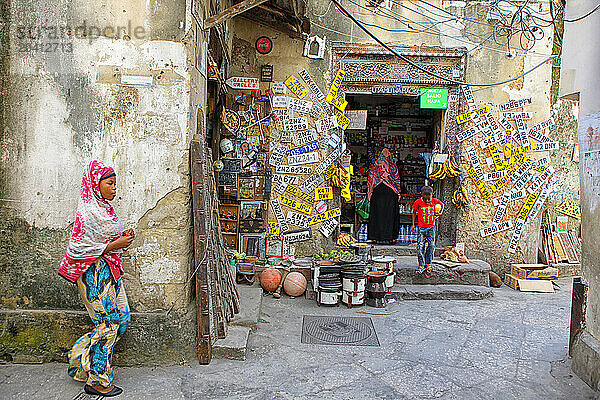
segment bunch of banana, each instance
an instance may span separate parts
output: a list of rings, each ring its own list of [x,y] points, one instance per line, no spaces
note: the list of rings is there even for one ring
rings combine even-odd
[[[343,232],[338,236],[337,241],[337,245],[340,246],[348,246],[352,244],[357,242],[357,239],[356,239],[348,233]]]
[[[460,175],[460,171],[459,168],[449,156],[444,163],[434,163],[434,173],[430,174],[429,179],[434,180],[444,179],[448,177],[456,177]]]
[[[467,196],[463,188],[461,187],[461,188],[456,190],[453,194],[452,199],[453,204],[459,208],[461,208],[468,205],[469,201]]]
[[[341,187],[346,186],[344,185],[345,181],[345,178],[346,172],[344,168],[338,166],[333,169],[332,173],[330,178],[334,186]]]

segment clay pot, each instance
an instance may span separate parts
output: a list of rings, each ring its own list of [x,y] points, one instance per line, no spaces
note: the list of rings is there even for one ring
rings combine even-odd
[[[272,292],[276,290],[280,283],[282,278],[281,272],[276,269],[266,269],[261,273],[260,278],[260,282],[263,289],[269,292]]]
[[[307,285],[307,281],[303,274],[299,272],[290,272],[287,276],[284,282],[283,287],[284,291],[290,296],[296,297],[301,295],[305,292]]]
[[[495,272],[491,271],[489,273],[489,278],[490,286],[496,288],[501,286],[502,285],[502,281],[501,279]]]

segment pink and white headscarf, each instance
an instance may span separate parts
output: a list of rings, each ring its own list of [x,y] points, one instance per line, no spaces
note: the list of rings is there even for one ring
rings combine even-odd
[[[109,266],[116,281],[123,274],[121,249],[109,253],[103,254],[108,244],[122,235],[122,226],[113,208],[106,199],[102,197],[99,186],[102,179],[114,174],[114,168],[106,166],[100,162],[93,160],[89,164],[83,176],[80,192],[80,197],[73,229],[67,249],[59,268],[58,273],[70,282],[75,282],[98,257],[102,256]]]

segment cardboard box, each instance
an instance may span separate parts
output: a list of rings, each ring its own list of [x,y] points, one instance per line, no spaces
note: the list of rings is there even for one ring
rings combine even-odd
[[[520,279],[510,274],[505,274],[504,283],[515,290],[526,292],[539,292],[550,293],[554,292],[554,290],[552,282],[548,280],[522,279]]]
[[[532,280],[547,279],[558,279],[559,272],[557,268],[549,267],[544,264],[511,264],[511,275],[519,279],[528,279]]]

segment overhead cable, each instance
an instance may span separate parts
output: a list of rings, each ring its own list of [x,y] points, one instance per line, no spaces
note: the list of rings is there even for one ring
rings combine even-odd
[[[553,55],[521,74],[512,78],[503,81],[481,84],[464,82],[451,79],[429,71],[423,67],[417,64],[390,47],[370,31],[336,0],[330,0],[337,6],[339,10],[351,20],[362,30],[379,44],[394,55],[410,65],[423,72],[438,79],[455,84],[476,87],[480,87],[495,86],[508,83],[524,76],[528,74],[547,62],[557,57],[557,55]]]

